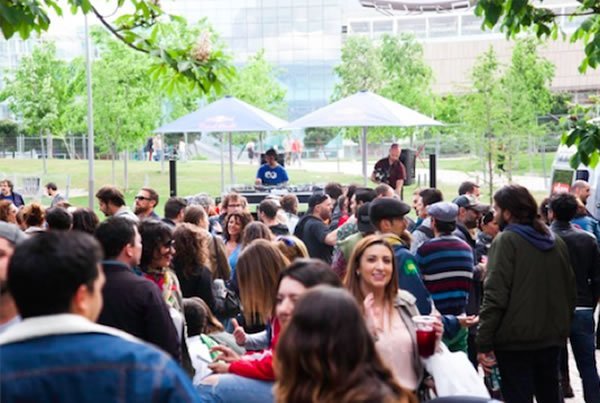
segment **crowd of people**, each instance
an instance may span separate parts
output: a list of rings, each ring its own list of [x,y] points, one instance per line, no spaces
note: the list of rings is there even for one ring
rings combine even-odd
[[[566,342],[570,341],[587,402],[600,402],[600,382],[595,359],[596,337],[593,314],[600,295],[600,251],[595,234],[598,221],[584,209],[590,185],[577,180],[570,193],[555,194],[539,206],[527,189],[516,184],[503,187],[493,195],[493,206],[481,203],[478,184],[465,181],[454,195],[444,195],[436,188],[415,189],[410,206],[385,180],[374,188],[330,183],[309,197],[306,213],[300,214],[296,195],[269,196],[253,210],[241,194],[228,193],[217,206],[209,195],[168,198],[159,216],[159,194],[149,186],[138,190],[131,210],[117,187],[104,186],[95,194],[103,221],[91,209],[72,207],[51,182],[46,187],[53,204],[47,208],[36,202],[26,204],[7,179],[0,183],[0,389],[3,401],[48,401],[351,402],[412,402],[436,399],[436,380],[426,369],[427,360],[417,336],[418,318],[430,318],[434,336],[432,353],[465,352],[475,372],[499,375],[500,391],[488,384],[491,394],[508,402],[560,402],[572,395],[566,357]],[[390,149],[395,161],[400,150]]]

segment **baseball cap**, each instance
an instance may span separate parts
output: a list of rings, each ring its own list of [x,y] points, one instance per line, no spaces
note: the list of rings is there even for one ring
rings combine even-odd
[[[455,203],[445,202],[441,201],[427,206],[427,212],[429,215],[437,220],[444,222],[455,222],[458,215],[459,206]]]
[[[3,238],[16,245],[27,239],[27,237],[16,225],[2,221],[0,221],[0,238]]]
[[[314,193],[309,197],[308,202],[308,206],[309,210],[311,210],[316,206],[322,203],[329,198],[327,194],[321,193]]]
[[[359,207],[357,214],[357,227],[359,232],[364,233],[370,233],[375,232],[375,228],[371,222],[370,218],[369,213],[370,202],[367,202]]]
[[[473,209],[479,212],[486,212],[490,209],[489,205],[485,205],[480,203],[474,196],[470,195],[461,195],[454,199],[453,203],[460,207]]]

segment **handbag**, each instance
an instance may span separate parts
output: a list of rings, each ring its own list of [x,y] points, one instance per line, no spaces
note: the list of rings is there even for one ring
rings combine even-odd
[[[452,396],[469,396],[474,397],[491,398],[488,391],[481,376],[477,373],[475,369],[464,352],[450,352],[444,344],[440,342],[440,350],[428,358],[422,360],[426,369],[433,377],[435,384],[436,395],[439,397]]]
[[[226,287],[222,279],[217,279],[213,281],[213,292],[215,299],[215,315],[224,318],[231,318],[241,313],[242,309],[241,301],[235,292]]]

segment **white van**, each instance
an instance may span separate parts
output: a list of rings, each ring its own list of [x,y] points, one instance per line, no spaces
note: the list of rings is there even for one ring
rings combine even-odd
[[[564,191],[568,192],[573,182],[577,180],[583,180],[589,183],[591,187],[591,191],[590,196],[587,201],[587,208],[594,217],[598,217],[600,210],[600,164],[593,168],[580,165],[576,171],[570,165],[570,159],[574,154],[576,150],[575,146],[568,147],[565,145],[560,145],[558,149],[552,166],[552,170],[551,194]]]

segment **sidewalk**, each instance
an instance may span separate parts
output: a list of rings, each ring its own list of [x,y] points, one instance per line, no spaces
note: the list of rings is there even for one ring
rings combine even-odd
[[[357,175],[362,175],[362,165],[360,161],[355,162],[330,160],[331,161],[313,160],[303,160],[301,168],[296,165],[285,167],[289,170],[295,170],[300,169],[315,172],[322,172],[341,173]],[[461,171],[437,169],[437,178],[440,183],[458,185],[464,181],[469,180],[483,182],[483,173],[479,173],[479,177]],[[513,176],[513,182],[526,187],[532,191],[543,191],[547,190],[543,177],[531,176]],[[508,182],[505,176],[495,178],[495,184],[499,187]],[[421,175],[424,178],[429,176],[429,170],[417,168],[417,176]],[[370,175],[374,162],[370,161],[368,167],[368,174]]]

